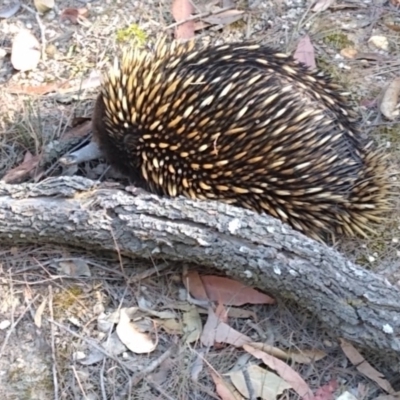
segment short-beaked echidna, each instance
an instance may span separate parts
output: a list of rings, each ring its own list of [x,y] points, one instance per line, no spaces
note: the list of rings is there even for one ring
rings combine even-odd
[[[312,237],[321,239],[327,234],[365,235],[387,210],[388,181],[381,153],[361,141],[356,116],[337,85],[321,73],[312,71],[291,57],[259,44],[226,44],[198,49],[192,42],[184,44],[168,44],[162,39],[151,51],[134,49],[126,52],[106,75],[93,114],[93,136],[111,165],[130,178],[132,183],[153,193],[174,197],[180,195],[192,198],[217,200],[271,215]]]

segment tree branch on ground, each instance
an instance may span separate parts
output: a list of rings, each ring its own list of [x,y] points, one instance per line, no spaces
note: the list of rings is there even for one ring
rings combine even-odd
[[[131,194],[118,184],[101,184],[77,176],[45,179],[41,183],[12,185],[0,182],[0,238],[2,242],[15,244],[42,243],[82,247],[86,249],[115,251],[117,245],[122,254],[130,257],[157,258],[188,262],[214,268],[220,272],[282,299],[290,299],[314,314],[328,328],[335,331],[337,335],[370,350],[395,354],[400,360],[400,290],[381,276],[355,265],[334,249],[306,237],[271,217],[216,202],[194,201],[182,198],[171,199],[163,198],[139,191]]]

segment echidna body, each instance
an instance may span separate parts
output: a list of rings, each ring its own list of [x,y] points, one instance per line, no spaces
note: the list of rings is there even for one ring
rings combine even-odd
[[[271,215],[312,237],[319,239],[328,234],[365,234],[387,209],[388,182],[385,177],[385,167],[380,154],[361,142],[355,116],[338,87],[320,73],[312,72],[289,56],[257,44],[229,44],[198,49],[192,43],[167,45],[161,40],[153,51],[134,50],[126,53],[120,62],[106,75],[101,93],[97,100],[93,117],[94,137],[111,164],[129,177],[134,184],[155,194],[217,200]]]

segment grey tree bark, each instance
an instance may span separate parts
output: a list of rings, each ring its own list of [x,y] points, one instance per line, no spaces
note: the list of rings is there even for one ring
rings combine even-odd
[[[161,256],[165,259],[186,261],[212,267],[247,284],[263,290],[275,296],[294,301],[314,314],[329,328],[342,337],[365,348],[394,355],[400,360],[400,290],[385,279],[354,264],[330,247],[316,242],[291,229],[276,219],[216,202],[193,201],[181,198],[175,199],[160,198],[143,192],[132,194],[114,186],[97,185],[94,181],[78,177],[51,178],[36,184],[8,185],[0,182],[0,241],[14,243],[50,243],[96,249],[115,250],[115,241],[122,253],[128,256],[145,258]]]

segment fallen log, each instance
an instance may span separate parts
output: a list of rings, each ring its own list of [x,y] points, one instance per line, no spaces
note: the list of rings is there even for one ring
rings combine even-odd
[[[216,202],[194,201],[182,198],[171,199],[158,197],[141,191],[133,195],[121,187],[103,185],[81,177],[49,178],[39,183],[12,185],[0,182],[0,241],[14,244],[47,243],[115,251],[116,242],[120,252],[129,257],[156,258],[185,261],[214,268],[249,285],[263,290],[279,298],[294,301],[312,313],[339,336],[363,347],[382,353],[395,354],[400,360],[400,290],[389,283],[386,279],[351,262],[334,249],[306,237],[271,217]]]

